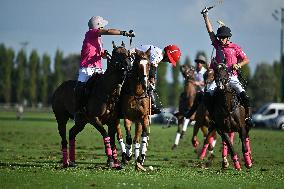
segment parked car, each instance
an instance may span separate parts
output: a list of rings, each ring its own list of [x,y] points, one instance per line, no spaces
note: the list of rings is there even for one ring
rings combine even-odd
[[[261,127],[270,128],[274,126],[275,125],[275,121],[278,116],[284,112],[284,103],[270,103],[263,105],[252,117],[253,123],[254,123],[256,127]]]
[[[152,116],[151,117],[151,121],[152,123],[165,124],[177,124],[178,122],[177,118],[175,117],[173,113],[175,112],[175,109],[171,108],[164,108],[160,114],[156,114]]]
[[[276,119],[275,124],[275,128],[282,130],[284,130],[284,112],[282,112]]]

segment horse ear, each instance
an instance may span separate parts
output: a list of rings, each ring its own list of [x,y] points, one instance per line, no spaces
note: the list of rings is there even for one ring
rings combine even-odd
[[[116,46],[113,40],[112,42],[113,48],[116,48]]]
[[[122,40],[121,46],[125,48],[125,44]]]
[[[151,45],[150,47],[145,53],[149,58],[151,54]]]
[[[137,49],[135,49],[135,53],[138,55],[141,55],[142,51],[141,51]]]

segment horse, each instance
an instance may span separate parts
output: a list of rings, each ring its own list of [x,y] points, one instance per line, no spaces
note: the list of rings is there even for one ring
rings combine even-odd
[[[245,119],[245,109],[241,104],[237,94],[228,84],[229,80],[229,73],[225,64],[220,63],[216,66],[215,73],[215,80],[217,87],[211,100],[213,109],[211,117],[213,121],[212,127],[210,130],[206,140],[207,141],[212,131],[216,130],[223,140],[227,146],[234,164],[235,170],[240,170],[241,168],[237,155],[233,147],[232,142],[229,137],[227,133],[238,132],[242,143],[242,151],[245,165],[248,169],[252,167],[251,154],[250,142],[249,135],[249,127],[246,126]]]
[[[123,137],[119,128],[116,130],[119,132],[117,136],[121,147],[123,158],[123,162],[127,164],[132,156],[132,144],[135,144],[135,148],[134,155],[135,153],[136,170],[144,170],[143,166],[146,156],[147,147],[148,143],[149,125],[150,124],[149,115],[151,115],[151,103],[149,95],[147,94],[148,84],[148,76],[150,65],[150,47],[145,53],[136,49],[134,55],[134,59],[131,71],[127,76],[126,80],[122,87],[120,101],[120,109],[122,116],[124,120],[124,125],[126,132],[126,144],[123,143]],[[131,132],[131,126],[133,121],[135,124],[135,135],[132,141]],[[140,145],[140,140],[142,136],[142,144]],[[141,145],[141,157],[140,154],[140,147]],[[120,127],[118,123],[117,128]]]
[[[216,132],[212,132],[210,137],[208,141],[205,140],[208,134],[208,129],[210,126],[211,121],[210,118],[209,113],[206,106],[204,101],[202,100],[200,104],[198,105],[195,116],[195,123],[193,129],[192,139],[191,139],[193,147],[196,148],[196,152],[197,152],[197,148],[199,144],[199,142],[197,138],[197,135],[200,128],[203,134],[203,138],[206,145],[208,145],[209,149],[209,155],[210,153],[209,159],[213,159],[214,157],[213,153],[213,149],[216,143]],[[214,71],[210,69],[209,69],[205,72],[204,77],[204,81],[206,87],[209,84],[214,81]],[[201,151],[198,158],[202,159],[206,156],[206,151]],[[207,150],[207,149],[208,148],[204,149]]]
[[[191,66],[185,64],[180,67],[180,71],[182,74],[184,78],[184,89],[179,98],[179,103],[178,112],[174,114],[177,117],[178,121],[178,129],[176,135],[175,141],[173,147],[172,145],[172,150],[176,149],[179,143],[179,140],[182,138],[186,131],[189,120],[184,117],[185,112],[191,107],[192,107],[194,100],[196,96],[196,89],[194,84],[195,80],[194,76],[195,68]],[[192,115],[191,119],[193,119],[195,115]]]
[[[74,119],[75,103],[74,90],[77,80],[71,80],[63,82],[55,91],[53,95],[52,107],[58,126],[58,130],[61,137],[61,147],[63,159],[63,167],[75,166],[75,139],[77,134],[82,131],[87,123],[89,123],[95,127],[100,133],[102,135],[105,147],[105,152],[108,158],[107,162],[110,167],[112,167],[119,163],[116,157],[116,151],[115,146],[110,146],[110,138],[108,133],[102,125],[107,124],[112,136],[115,133],[113,128],[109,128],[117,124],[116,104],[120,95],[119,86],[123,81],[128,70],[131,65],[128,57],[129,53],[124,46],[116,47],[113,41],[113,47],[112,56],[108,60],[107,71],[103,74],[95,74],[86,82],[86,95],[84,96],[85,102],[85,112],[75,120],[75,124],[69,131],[69,161],[68,159],[68,155],[66,135],[66,124],[69,119]]]

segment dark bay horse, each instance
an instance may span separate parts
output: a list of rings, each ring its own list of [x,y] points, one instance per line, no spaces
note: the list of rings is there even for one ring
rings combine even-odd
[[[117,124],[116,103],[119,97],[120,93],[118,89],[125,77],[127,70],[131,66],[128,57],[129,53],[124,46],[116,47],[113,42],[113,49],[111,58],[108,62],[108,66],[106,72],[102,75],[94,75],[87,81],[86,88],[87,93],[85,96],[86,101],[85,104],[85,114],[76,119],[75,124],[69,131],[69,161],[68,156],[66,134],[66,125],[68,120],[74,118],[75,101],[74,92],[74,88],[76,84],[76,80],[64,81],[55,91],[53,97],[52,108],[55,115],[58,126],[58,130],[61,137],[61,143],[63,159],[63,166],[66,167],[75,165],[75,139],[77,134],[82,131],[87,123],[92,124],[100,133],[102,135],[105,147],[105,152],[108,158],[109,167],[114,165],[113,161],[116,160],[116,149],[110,146],[110,138],[107,132],[102,125],[107,124],[112,134],[110,135],[115,135],[115,129],[109,127],[112,125],[113,127]]]
[[[145,170],[142,166],[145,160],[147,148],[147,141],[149,125],[149,119],[151,104],[149,95],[147,94],[148,84],[148,76],[150,65],[150,47],[145,53],[136,49],[134,55],[134,59],[131,71],[128,74],[125,82],[122,87],[120,102],[120,106],[122,117],[124,120],[124,125],[126,132],[126,144],[123,143],[122,134],[118,132],[118,139],[120,143],[122,150],[124,162],[130,161],[132,154],[132,142],[135,146],[135,150],[134,152],[136,164],[136,169],[140,169]],[[132,141],[131,132],[131,126],[133,121],[135,124],[135,135]],[[142,142],[140,141],[142,136]],[[140,149],[141,151],[141,157],[140,154]],[[119,129],[116,130],[119,131]]]
[[[235,169],[239,170],[241,169],[236,152],[235,151],[227,133],[238,132],[242,143],[242,147],[243,157],[245,162],[245,166],[248,168],[252,167],[251,155],[249,135],[249,129],[246,125],[245,120],[245,109],[241,104],[235,91],[228,85],[229,79],[229,74],[227,68],[225,64],[218,64],[218,65],[215,71],[215,79],[217,87],[214,93],[212,100],[212,105],[214,110],[211,115],[214,123],[211,131],[216,130],[223,140],[227,145],[233,161]],[[208,136],[209,138],[210,134],[209,132]]]

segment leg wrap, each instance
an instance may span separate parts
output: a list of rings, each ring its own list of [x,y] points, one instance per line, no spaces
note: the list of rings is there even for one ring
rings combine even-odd
[[[69,155],[70,161],[75,161],[75,149],[76,151],[75,146],[75,139],[71,139],[70,141],[69,139]]]
[[[105,139],[104,137],[105,151],[106,155],[109,157],[113,156],[112,155],[112,152],[110,144],[110,137],[106,137]]]

